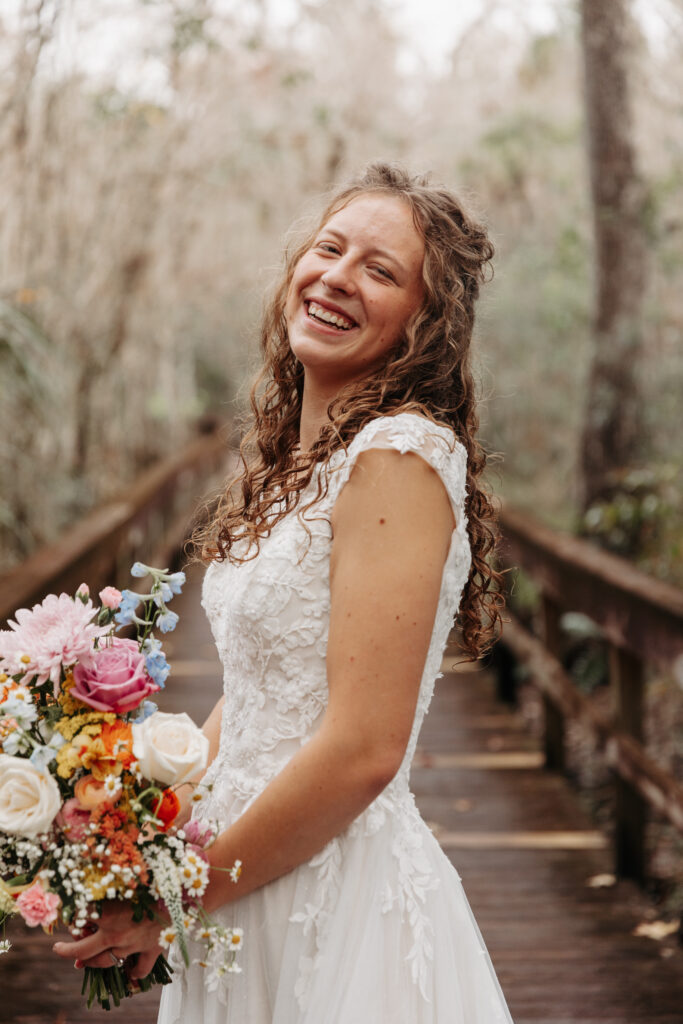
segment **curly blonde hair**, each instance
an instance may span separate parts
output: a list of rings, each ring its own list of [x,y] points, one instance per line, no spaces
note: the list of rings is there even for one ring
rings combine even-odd
[[[494,251],[484,227],[470,217],[450,190],[430,184],[427,177],[409,175],[404,169],[387,163],[373,163],[359,177],[335,193],[328,202],[313,233],[287,250],[284,270],[264,313],[260,339],[263,363],[250,393],[251,422],[241,442],[239,467],[217,505],[208,524],[196,532],[193,539],[203,561],[230,559],[239,562],[256,556],[260,539],[267,537],[275,524],[300,504],[301,492],[310,483],[316,464],[326,461],[335,449],[346,446],[367,423],[378,416],[412,411],[452,428],[468,453],[466,509],[472,564],[457,616],[463,650],[472,661],[493,643],[501,621],[502,576],[491,563],[498,538],[494,505],[480,481],[488,457],[476,437],[478,420],[470,355],[475,303]],[[371,193],[389,195],[408,203],[425,246],[423,270],[424,294],[422,305],[406,324],[387,361],[368,376],[343,388],[328,408],[328,421],[309,452],[297,451],[305,370],[290,349],[285,314],[285,303],[296,264],[328,219],[357,197]],[[300,515],[327,492],[326,474],[320,473],[314,497],[298,511]],[[252,541],[240,549],[241,555],[233,549],[237,540]]]

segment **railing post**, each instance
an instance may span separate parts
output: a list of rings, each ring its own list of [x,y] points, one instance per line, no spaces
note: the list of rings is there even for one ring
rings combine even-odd
[[[565,767],[565,722],[563,712],[543,693],[543,702],[545,723],[544,742],[545,766],[548,770],[562,772]],[[557,603],[544,592],[541,599],[542,633],[545,647],[558,660],[561,656],[561,634],[559,622],[561,612]]]
[[[516,661],[512,652],[506,644],[499,640],[495,645],[491,653],[490,662],[495,672],[496,684],[496,700],[515,707],[517,701],[516,670]]]
[[[644,881],[646,868],[645,835],[647,820],[647,810],[645,801],[632,785],[615,773],[615,871],[618,876],[631,878],[640,882]],[[644,680],[643,663],[635,654],[611,644],[609,650],[610,682],[612,687],[615,728],[642,743],[643,739],[643,708]]]

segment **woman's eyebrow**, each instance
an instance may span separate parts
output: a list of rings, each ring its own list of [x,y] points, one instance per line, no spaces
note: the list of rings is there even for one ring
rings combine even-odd
[[[391,261],[400,271],[405,272],[406,269],[397,257],[390,252],[379,247],[375,247],[371,250],[371,254]],[[347,242],[347,237],[343,231],[333,228],[324,227],[318,234],[318,239],[325,234],[333,236],[343,242]]]

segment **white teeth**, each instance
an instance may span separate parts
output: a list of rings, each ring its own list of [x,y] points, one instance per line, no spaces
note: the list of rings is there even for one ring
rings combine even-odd
[[[309,314],[317,318],[340,328],[347,330],[354,326],[353,322],[338,314],[334,313],[319,306],[316,303],[310,302],[308,309]]]

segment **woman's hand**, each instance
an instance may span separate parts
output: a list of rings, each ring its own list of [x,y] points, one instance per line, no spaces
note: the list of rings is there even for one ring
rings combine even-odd
[[[137,960],[126,965],[126,970],[130,978],[142,978],[149,974],[157,958],[163,951],[159,945],[159,936],[164,925],[163,921],[145,919],[138,923],[133,922],[130,907],[110,904],[103,910],[95,931],[83,938],[71,942],[59,941],[53,947],[54,952],[66,959],[75,959],[75,967],[96,967],[103,968],[113,966],[115,958],[122,959],[138,954]]]

